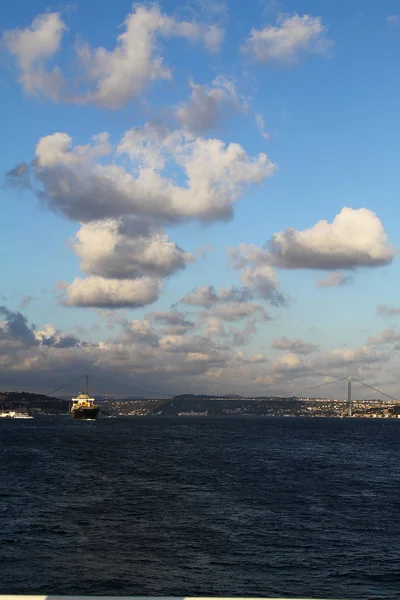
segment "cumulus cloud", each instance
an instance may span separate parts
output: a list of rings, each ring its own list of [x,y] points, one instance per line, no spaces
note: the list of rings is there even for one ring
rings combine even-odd
[[[246,321],[244,327],[240,328],[229,326],[229,336],[231,339],[233,347],[241,347],[249,344],[258,331],[257,325],[260,319],[260,318],[265,321],[269,319],[266,313],[256,313],[256,316],[251,318]]]
[[[217,290],[211,285],[197,287],[181,299],[182,303],[193,307],[197,306],[205,309],[198,313],[197,326],[202,328],[204,336],[211,339],[231,340],[233,347],[247,345],[257,332],[259,323],[271,320],[270,316],[260,304],[252,302],[254,295],[252,291],[245,287],[239,287],[221,288]],[[235,327],[229,324],[239,322],[241,327]]]
[[[81,44],[77,48],[81,63],[90,81],[94,81],[95,89],[82,98],[82,102],[94,103],[107,108],[121,108],[130,98],[139,96],[147,85],[152,81],[159,79],[171,79],[172,75],[170,69],[164,65],[163,58],[157,51],[157,36],[172,37],[182,37],[192,42],[202,41],[208,50],[215,52],[219,50],[223,37],[223,32],[219,27],[200,24],[196,22],[178,21],[162,13],[157,5],[148,7],[139,5],[125,18],[125,31],[119,35],[115,49],[110,51],[102,47],[91,49],[88,44]]]
[[[286,304],[286,299],[279,291],[280,286],[277,275],[273,268],[268,265],[258,265],[250,267],[243,267],[241,274],[241,279],[243,283],[248,289],[253,291],[256,296],[265,300],[276,306],[281,306]]]
[[[209,362],[213,359],[212,358],[211,356],[205,353],[195,352],[188,352],[184,360],[186,362]]]
[[[44,346],[51,346],[57,348],[70,348],[78,345],[80,341],[76,336],[70,335],[64,335],[61,331],[56,329],[53,325],[48,324],[41,330],[34,330],[34,336],[38,343]]]
[[[273,173],[275,167],[264,153],[251,159],[238,144],[225,145],[221,140],[196,137],[184,130],[170,131],[163,127],[147,125],[125,132],[116,148],[112,146],[107,132],[92,137],[91,143],[73,147],[71,138],[66,133],[58,132],[40,139],[36,147],[36,157],[28,172],[35,175],[40,201],[49,207],[81,223],[73,247],[79,258],[81,271],[90,277],[84,280],[78,277],[65,291],[62,302],[71,305],[104,307],[141,306],[154,301],[158,296],[160,285],[159,280],[179,271],[195,260],[193,255],[179,247],[165,234],[163,226],[194,219],[204,222],[231,218],[233,205],[247,186],[261,181]],[[153,282],[145,287],[147,291],[136,300],[137,289],[130,280],[149,281]],[[25,177],[27,169],[18,167],[12,177]],[[249,299],[253,293],[241,290],[241,296]]]
[[[136,278],[146,276],[165,277],[181,269],[194,260],[192,255],[185,252],[174,243],[169,240],[168,236],[161,231],[155,229],[134,235],[141,224],[112,220],[103,221],[84,224],[76,234],[77,241],[74,245],[75,252],[81,260],[80,268],[86,274],[118,279],[125,279]]]
[[[309,15],[302,15],[294,14],[290,16],[279,16],[277,26],[269,25],[262,29],[251,29],[249,37],[242,47],[242,51],[253,57],[257,61],[263,63],[290,63],[295,61],[301,56],[308,53],[324,54],[334,43],[327,38],[327,29],[324,25],[321,17],[313,17]]]
[[[256,303],[248,302],[228,302],[226,303],[220,303],[213,307],[211,311],[206,314],[208,314],[224,321],[237,321],[255,314],[261,318],[269,321],[269,317],[265,310],[262,306]]]
[[[197,219],[204,222],[229,219],[233,213],[233,204],[249,185],[259,183],[274,173],[275,167],[265,154],[261,153],[254,158],[248,156],[239,144],[231,143],[227,145],[219,139],[196,138],[182,131],[166,132],[146,124],[143,128],[135,128],[125,133],[114,152],[105,133],[94,136],[91,144],[73,147],[71,138],[65,133],[58,132],[40,139],[36,148],[36,178],[43,187],[39,197],[51,208],[61,212],[71,219],[86,222],[131,215],[155,220],[159,223],[172,223],[190,219]],[[165,172],[167,163],[169,176]]]
[[[195,353],[199,352],[203,353],[207,353],[213,350],[214,346],[211,340],[203,336],[197,335],[188,336],[172,335],[166,335],[160,338],[160,346],[165,352],[190,353]]]
[[[78,345],[80,343],[79,339],[72,335],[64,335],[62,332],[51,325],[45,325],[43,329],[39,330],[33,325],[29,325],[26,316],[20,312],[10,310],[4,306],[0,306],[0,316],[5,317],[0,322],[0,354],[1,348],[5,341],[22,344],[26,347],[39,346],[44,346],[58,348],[67,348]]]
[[[378,314],[384,316],[396,316],[400,315],[400,308],[393,308],[389,307],[386,305],[379,305],[377,311]]]
[[[263,351],[244,352],[237,347],[249,341],[254,333],[255,317],[249,318],[241,330],[224,321],[224,335],[211,337],[202,332],[205,322],[201,320],[183,335],[167,334],[164,329],[170,323],[181,323],[187,319],[185,313],[174,315],[175,311],[163,313],[150,313],[139,320],[130,321],[122,317],[116,320],[112,338],[96,342],[89,340],[79,341],[76,337],[62,332],[51,325],[40,327],[29,325],[25,316],[3,307],[0,325],[0,376],[5,388],[47,392],[76,377],[76,364],[80,365],[82,373],[86,372],[130,386],[170,393],[198,392],[224,394],[234,386],[235,393],[246,395],[278,395],[293,390],[352,375],[395,396],[399,394],[397,374],[399,366],[397,355],[387,344],[398,344],[399,334],[395,331],[381,335],[381,344],[365,345],[358,348],[342,348],[301,356],[301,346],[298,340],[289,340],[282,356],[271,362]],[[345,398],[347,391],[345,382],[322,388],[325,396]],[[105,319],[110,312],[103,311]],[[320,394],[316,389],[312,394]]]
[[[30,168],[25,162],[21,162],[7,172],[5,178],[5,187],[13,187],[18,188],[22,190],[31,188]]]
[[[182,126],[187,130],[195,134],[200,134],[216,128],[227,118],[232,114],[236,112],[246,112],[248,109],[248,103],[238,97],[235,87],[234,82],[220,75],[214,80],[210,86],[191,83],[192,92],[189,101],[178,106],[175,112],[176,117]]]
[[[124,322],[121,338],[123,342],[142,344],[152,346],[158,346],[160,337],[159,333],[153,327],[149,319],[145,318],[142,320],[133,320]]]
[[[329,274],[325,278],[321,280],[317,280],[317,285],[320,287],[330,287],[346,285],[352,281],[352,277],[349,275],[345,275],[341,272],[334,272]]]
[[[355,349],[347,348],[338,348],[325,353],[319,360],[326,369],[333,368],[340,371],[346,375],[350,366],[355,366],[358,364],[362,364],[366,365],[370,363],[376,363],[388,359],[377,352],[369,346],[365,345]]]
[[[376,267],[390,264],[396,254],[395,248],[388,244],[388,237],[381,222],[374,212],[366,208],[354,209],[344,207],[331,224],[326,221],[320,221],[309,229],[301,231],[290,228],[275,234],[263,249],[253,245],[241,244],[238,250],[230,249],[229,254],[234,268],[240,268],[248,264],[267,264],[286,269],[322,269],[326,270],[347,269],[354,269],[358,267]]]
[[[63,79],[60,71],[56,66],[51,72],[45,69],[46,61],[50,59],[59,51],[63,35],[67,28],[59,13],[49,13],[37,16],[27,28],[6,31],[3,35],[3,41],[8,50],[16,59],[20,73],[20,82],[25,92],[30,95],[47,97],[53,100],[59,99],[63,84]]]
[[[203,319],[204,330],[207,337],[227,337],[227,333],[224,327],[224,323],[221,319],[214,316],[208,316]]]
[[[387,329],[380,332],[375,336],[368,339],[369,345],[373,346],[377,346],[397,343],[400,342],[400,332],[392,329]]]
[[[172,325],[182,325],[192,327],[193,323],[187,319],[187,314],[179,311],[173,310],[175,311],[168,311],[151,313],[151,316],[158,322],[163,324]]]
[[[0,306],[0,316],[4,316],[4,320],[0,322],[1,323],[0,332],[0,339],[5,339],[21,341],[28,345],[36,345],[36,339],[33,330],[28,324],[27,318],[21,313],[12,311],[4,306]]]
[[[64,289],[63,297],[61,303],[67,306],[73,306],[107,308],[121,308],[126,307],[135,308],[144,306],[150,304],[158,299],[162,285],[160,281],[156,279],[145,277],[133,280],[121,279],[108,279],[98,276],[90,276],[86,278],[76,277],[73,282]]]
[[[181,302],[188,305],[209,307],[219,300],[219,298],[213,286],[199,286],[192,291],[181,299]]]
[[[305,342],[299,338],[293,339],[289,339],[286,337],[282,337],[274,340],[271,346],[276,349],[288,351],[298,354],[310,354],[319,350],[320,346],[311,343]]]
[[[80,76],[82,91],[77,91],[70,82],[67,83],[58,66],[48,71],[46,63],[60,50],[62,39],[66,26],[59,13],[50,13],[37,16],[28,28],[5,31],[3,38],[7,49],[16,59],[20,73],[20,82],[27,94],[45,97],[52,100],[80,104],[93,104],[110,109],[120,108],[130,100],[141,95],[151,82],[158,80],[168,80],[172,78],[171,70],[165,64],[159,49],[158,39],[175,37],[185,39],[192,43],[201,42],[210,52],[219,52],[225,32],[215,24],[205,24],[194,21],[179,21],[161,12],[157,3],[150,6],[137,4],[124,20],[124,30],[118,37],[113,51],[103,47],[91,48],[87,42],[78,41],[75,46],[77,62],[81,72]]]
[[[36,148],[36,159],[31,167],[41,188],[38,195],[46,205],[81,223],[73,247],[81,261],[81,271],[90,276],[87,280],[78,279],[69,286],[64,302],[84,306],[141,306],[156,299],[154,284],[147,301],[128,300],[133,294],[133,284],[127,280],[148,277],[155,279],[166,277],[186,267],[195,258],[170,240],[163,230],[164,225],[195,219],[205,222],[230,218],[233,212],[233,204],[250,184],[260,182],[274,172],[274,166],[264,153],[251,159],[238,144],[225,145],[221,140],[196,137],[182,130],[172,131],[157,127],[146,125],[125,133],[115,150],[111,145],[108,134],[104,132],[93,137],[91,143],[73,147],[71,137],[61,132],[40,138]],[[175,178],[167,176],[166,164]],[[118,293],[116,280],[121,280]],[[251,293],[246,291],[246,297],[250,299]],[[182,171],[187,180],[182,182]],[[21,175],[25,175],[25,169],[20,169]]]
[[[181,302],[188,305],[201,306],[209,308],[218,302],[228,303],[233,302],[243,303],[253,299],[253,294],[248,288],[232,286],[229,288],[221,288],[217,291],[212,285],[207,285],[205,286],[198,286],[191,292],[181,299]]]
[[[187,318],[187,313],[175,310],[169,311],[150,313],[149,315],[157,324],[161,324],[163,334],[174,335],[184,335],[195,327],[195,323]]]
[[[288,352],[277,359],[274,364],[275,369],[278,371],[284,370],[285,371],[289,370],[298,369],[302,365],[300,357],[296,353],[292,352]]]

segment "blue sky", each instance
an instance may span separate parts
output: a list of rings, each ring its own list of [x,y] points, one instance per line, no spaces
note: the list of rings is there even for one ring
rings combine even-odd
[[[86,339],[95,344],[117,334],[122,319],[140,321],[149,313],[169,312],[172,305],[201,319],[211,316],[200,305],[176,304],[197,286],[244,286],[243,271],[261,266],[250,261],[238,269],[231,269],[226,250],[244,244],[261,247],[276,234],[290,228],[298,232],[312,228],[321,220],[331,223],[344,207],[373,211],[388,237],[384,244],[400,248],[397,149],[400,127],[397,115],[399,99],[400,10],[397,2],[354,1],[326,2],[306,1],[209,3],[166,1],[158,5],[85,1],[69,6],[17,0],[0,9],[3,39],[0,81],[2,89],[0,119],[3,144],[0,166],[4,175],[19,164],[32,162],[39,139],[61,131],[71,136],[73,146],[88,144],[95,133],[108,132],[114,149],[126,131],[150,122],[203,139],[219,139],[225,144],[240,144],[248,158],[265,153],[277,168],[276,173],[244,186],[233,206],[233,217],[226,222],[213,217],[206,226],[199,218],[183,218],[179,224],[157,223],[169,240],[190,254],[208,245],[208,252],[158,280],[163,284],[157,300],[138,307],[109,304],[106,318],[95,304],[83,306],[66,295],[60,304],[59,280],[71,285],[75,278],[98,276],[100,267],[84,272],[70,242],[80,227],[80,218],[72,219],[55,209],[58,199],[50,198],[50,208],[36,197],[44,183],[31,171],[34,189],[20,190],[15,184],[2,187],[2,239],[3,253],[1,294],[8,311],[21,311],[40,331],[48,322],[60,332],[77,334],[77,327],[86,329]],[[272,346],[276,338],[300,339],[318,345],[322,352],[368,345],[367,338],[386,328],[396,332],[396,316],[388,318],[377,313],[377,305],[398,306],[398,262],[395,252],[380,262],[359,255],[373,252],[374,241],[362,251],[355,247],[350,268],[314,268],[325,250],[314,249],[313,257],[298,269],[282,265],[286,259],[266,256],[262,259],[276,274],[279,291],[287,300],[279,303],[255,286],[249,288],[252,303],[261,304],[273,320],[259,323],[245,350],[250,356],[262,352],[273,379],[281,352]],[[194,22],[201,34],[156,34],[154,56],[162,56],[164,66],[170,68],[170,77],[152,79],[113,108],[102,104],[92,91],[102,76],[89,77],[74,46],[84,39],[93,54],[100,45],[112,53],[128,13],[133,15],[140,8],[150,12],[154,6],[176,23]],[[66,26],[55,51],[28,64],[29,76],[36,77],[38,70],[49,72],[57,65],[69,88],[55,98],[38,83],[34,94],[20,83],[22,61],[29,62],[26,38],[22,37],[39,15],[55,15]],[[230,96],[209,128],[190,133],[183,122],[173,121],[176,108],[189,102],[191,81],[210,91],[217,75],[233,83],[235,99]],[[280,34],[297,15],[315,35],[302,44],[292,38],[282,50]],[[260,60],[253,45],[241,51],[253,28],[268,36],[267,58]],[[352,277],[351,283],[322,287],[316,283],[333,272]],[[204,36],[211,26],[222,32],[217,48],[209,48]],[[185,176],[181,166],[169,167],[177,185],[185,185]],[[122,164],[116,153],[110,158],[100,159],[99,164]],[[289,377],[314,377],[310,365],[306,373],[291,373]],[[207,387],[207,369],[195,375]],[[253,371],[247,375],[249,386],[261,376]],[[267,140],[256,121],[256,115],[262,116]],[[44,41],[39,36],[32,44],[34,53]],[[368,224],[360,219],[359,226],[369,238]],[[34,299],[20,308],[23,295]],[[247,320],[227,323],[245,328]],[[227,381],[232,364],[226,359]],[[110,319],[120,323],[109,329]],[[118,213],[119,224],[127,216]],[[275,385],[283,380],[280,372]]]

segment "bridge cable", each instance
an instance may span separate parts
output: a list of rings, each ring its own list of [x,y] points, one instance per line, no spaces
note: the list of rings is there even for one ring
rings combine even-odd
[[[292,394],[297,393],[308,390],[322,387],[341,381],[348,379],[347,377],[343,377],[343,378],[336,379],[336,380],[313,386],[309,386],[309,387],[296,390],[290,390],[292,391],[282,393],[280,396],[284,396],[288,394]]]
[[[351,378],[351,379],[377,392],[382,395],[386,396],[391,399],[397,401],[399,400],[395,398],[365,383],[359,380],[354,377]]]
[[[85,375],[81,375],[81,376],[54,390],[48,394],[45,395],[50,396],[58,391],[78,381],[84,377],[85,377]]]
[[[153,391],[140,388],[133,387],[118,383],[118,382],[107,380],[93,375],[89,375],[89,377],[102,381],[111,385],[116,385],[122,387],[131,391],[135,390],[137,391],[144,392],[149,394],[153,394],[163,396],[169,398],[173,396],[172,394],[165,394],[158,392]]]

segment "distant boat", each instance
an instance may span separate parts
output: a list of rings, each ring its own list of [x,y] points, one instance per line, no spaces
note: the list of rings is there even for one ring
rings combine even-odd
[[[97,419],[100,410],[100,406],[95,404],[95,399],[90,397],[88,391],[88,382],[89,378],[86,375],[86,391],[79,393],[77,397],[72,399],[71,414],[73,419],[80,420],[93,420]]]
[[[30,415],[26,413],[21,413],[14,411],[4,411],[4,409],[2,406],[2,411],[0,414],[0,418],[21,419],[33,419],[33,416]]]
[[[185,416],[183,417],[190,416],[195,416],[193,417],[200,416],[208,416],[208,411],[200,412],[194,412],[193,410],[189,412],[180,412],[179,411],[178,416]]]

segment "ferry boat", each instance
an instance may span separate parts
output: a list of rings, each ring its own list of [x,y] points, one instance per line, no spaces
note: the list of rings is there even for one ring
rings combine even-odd
[[[95,404],[95,399],[90,397],[88,391],[88,376],[86,376],[86,391],[79,393],[77,397],[72,398],[71,414],[73,419],[82,420],[93,420],[97,419],[100,410],[100,406]]]
[[[22,419],[33,419],[33,416],[30,415],[26,413],[21,413],[14,411],[5,411],[2,407],[2,411],[0,414],[0,418]]]

